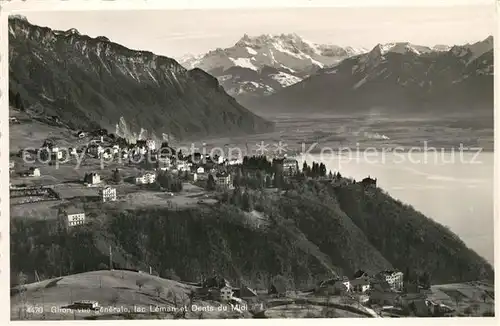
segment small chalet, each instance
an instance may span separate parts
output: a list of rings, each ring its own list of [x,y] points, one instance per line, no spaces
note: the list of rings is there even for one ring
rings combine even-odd
[[[102,157],[105,159],[109,159],[113,157],[112,153],[108,150],[107,150],[102,153]]]
[[[243,285],[238,289],[233,289],[234,293],[233,292],[233,296],[240,298],[248,298],[255,297],[257,296],[257,292],[254,290],[244,285]]]
[[[298,173],[299,169],[298,161],[294,159],[287,158],[285,157],[282,162],[283,168],[283,173],[286,175],[294,175]]]
[[[185,171],[189,171],[190,169],[190,163],[186,162],[188,161],[184,161],[179,160],[176,164],[176,169],[183,172]]]
[[[341,279],[333,279],[326,281],[322,282],[315,292],[319,294],[326,295],[335,295],[348,292],[348,288]]]
[[[366,278],[360,278],[352,280],[350,282],[352,289],[353,292],[362,293],[364,293],[370,289],[370,280]]]
[[[65,216],[64,223],[66,227],[72,227],[81,225],[85,224],[85,214],[83,210],[75,208],[71,207],[73,208],[68,208],[65,212]]]
[[[376,275],[376,277],[383,280],[387,282],[393,290],[401,290],[403,287],[403,273],[399,271],[387,270],[383,271],[382,271]]]
[[[231,182],[231,176],[229,173],[225,172],[218,172],[220,173],[216,173],[216,179],[215,177],[216,184],[217,186],[222,187],[231,187],[232,183]]]
[[[117,199],[116,188],[113,188],[108,186],[99,190],[99,195],[103,202],[114,201]]]
[[[101,181],[100,175],[94,172],[90,173],[86,173],[84,177],[84,183],[90,186],[99,184]]]
[[[113,145],[112,150],[112,152],[114,155],[119,154],[120,150],[120,146],[118,144],[114,144],[116,145]]]
[[[145,143],[145,147],[146,146],[148,150],[152,151],[156,149],[156,144],[155,140],[151,139],[147,139]]]
[[[100,156],[104,150],[100,145],[97,145],[93,144],[88,147],[88,153],[94,156],[99,157],[101,157]]]
[[[363,179],[361,182],[361,183],[364,187],[368,187],[371,186],[376,187],[377,185],[377,178],[373,179],[368,176],[368,177]]]
[[[34,177],[40,177],[41,173],[40,175],[40,170],[41,169],[32,167],[30,168],[29,169],[28,175]]]
[[[243,163],[243,160],[240,158],[236,158],[232,157],[234,158],[226,159],[225,161],[227,165],[239,165]]]
[[[135,180],[136,184],[151,184],[155,182],[156,180],[156,174],[147,172],[143,175],[136,178]]]

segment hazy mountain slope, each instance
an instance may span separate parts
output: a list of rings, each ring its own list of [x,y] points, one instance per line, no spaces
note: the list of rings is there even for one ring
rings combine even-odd
[[[198,69],[188,71],[172,59],[147,52],[130,50],[103,37],[93,38],[79,34],[75,29],[63,32],[29,24],[26,20],[15,18],[9,20],[10,92],[15,94],[19,91],[25,107],[34,106],[41,108],[48,114],[58,116],[75,128],[105,127],[113,132],[121,116],[136,134],[143,129],[160,137],[162,133],[178,136],[215,134],[250,133],[269,130],[272,124],[248,111],[225,93],[215,78]]]
[[[203,55],[191,56],[185,56],[179,60],[187,68],[198,67],[209,72],[218,78],[225,90],[239,99],[246,96],[255,96],[268,95],[288,86],[295,84],[319,69],[334,65],[348,57],[366,52],[365,48],[357,49],[350,47],[342,47],[334,45],[318,44],[306,41],[296,34],[266,35],[251,37],[245,34],[242,38],[231,47],[223,49],[219,48]]]
[[[414,46],[408,43],[379,44],[368,53],[346,59],[333,68],[324,69],[304,80],[270,96],[244,103],[256,111],[279,112],[348,112],[369,110],[374,108],[396,112],[449,112],[477,110],[493,112],[493,60],[492,37],[472,45],[456,46],[447,51],[433,51],[428,48]]]
[[[358,185],[352,185],[348,187],[335,188],[335,192],[341,208],[362,231],[373,245],[395,267],[403,271],[407,268],[413,271],[427,271],[435,282],[451,282],[487,278],[493,276],[493,270],[486,260],[465,245],[458,236],[445,227],[416,211],[412,207],[394,199],[380,189],[373,189],[367,192]]]

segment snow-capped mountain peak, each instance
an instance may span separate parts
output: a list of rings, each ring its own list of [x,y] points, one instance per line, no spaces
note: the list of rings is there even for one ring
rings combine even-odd
[[[232,47],[224,48],[217,48],[208,52],[202,56],[194,56],[190,55],[179,59],[180,64],[189,69],[197,67],[206,71],[217,77],[222,86],[231,94],[238,95],[253,93],[269,94],[298,82],[322,68],[332,67],[344,59],[349,57],[368,52],[365,48],[344,47],[330,44],[318,44],[304,39],[295,33],[283,33],[279,34],[264,34],[253,36],[245,33]]]
[[[446,52],[450,50],[452,48],[448,45],[440,44],[438,44],[432,47],[433,52],[434,51],[439,52]]]
[[[427,53],[432,51],[432,49],[425,46],[415,45],[408,42],[390,42],[392,43],[377,44],[372,51],[374,51],[380,55],[384,55],[390,52],[393,53],[398,53],[402,54],[409,53],[413,53],[419,55],[423,53]]]

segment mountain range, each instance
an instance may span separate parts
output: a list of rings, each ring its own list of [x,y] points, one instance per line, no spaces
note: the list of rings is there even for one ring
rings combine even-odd
[[[202,56],[185,58],[180,62],[188,67],[200,67],[218,78],[222,86],[243,105],[259,113],[296,112],[348,112],[378,109],[402,112],[418,112],[482,110],[492,112],[493,104],[493,40],[491,36],[477,43],[453,46],[441,45],[430,47],[412,44],[408,42],[398,42],[376,45],[372,50],[347,48],[331,45],[320,45],[305,41],[295,34],[283,34],[274,36],[264,35],[252,38],[246,35],[230,48],[213,50]]]
[[[273,129],[273,124],[247,110],[225,92],[216,79],[201,69],[185,69],[172,58],[156,55],[150,52],[132,50],[112,42],[104,36],[93,38],[80,34],[77,30],[59,31],[30,24],[25,18],[9,16],[9,85],[10,101],[20,97],[24,108],[49,116],[54,116],[73,129],[104,128],[128,138],[137,138],[140,134],[158,138],[166,135],[178,137],[223,134],[240,134],[260,132]]]
[[[296,34],[289,34],[271,35],[267,34],[251,37],[246,34],[232,46],[224,49],[218,48],[203,55],[194,56],[188,55],[179,59],[181,64],[190,69],[196,67],[204,70],[217,77],[220,82],[229,94],[236,97],[251,95],[269,95],[298,82],[322,68],[333,65],[348,57],[366,52],[365,48],[341,47],[336,45],[316,44],[305,40]]]

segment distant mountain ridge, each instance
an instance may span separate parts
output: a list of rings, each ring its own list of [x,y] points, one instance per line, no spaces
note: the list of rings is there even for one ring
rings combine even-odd
[[[163,133],[180,137],[222,134],[240,134],[267,131],[273,128],[273,124],[247,110],[226,93],[215,78],[200,69],[187,70],[173,59],[148,52],[131,50],[113,42],[103,36],[93,38],[80,34],[77,30],[59,31],[30,24],[24,17],[9,17],[9,87],[11,95],[20,94],[25,107],[36,106],[48,115],[55,115],[75,128],[89,128],[104,127],[113,132],[125,121],[129,128],[129,137],[135,137],[139,134],[156,135],[159,139]]]
[[[348,57],[367,52],[365,48],[341,47],[336,45],[316,44],[305,40],[296,34],[286,34],[274,35],[266,34],[253,37],[246,34],[232,46],[224,49],[218,48],[203,55],[185,56],[179,60],[188,69],[197,67],[215,75],[229,94],[238,98],[247,95],[268,95],[299,82],[304,78],[320,69],[334,65]]]
[[[479,110],[493,113],[493,38],[490,36],[484,40],[476,43],[452,47],[448,50],[436,51],[428,47],[413,45],[405,42],[384,44],[379,44],[367,53],[347,58],[334,67],[321,69],[316,73],[305,79],[272,95],[255,99],[243,100],[242,103],[256,112],[318,112],[343,113],[376,109],[394,112],[447,112]]]

